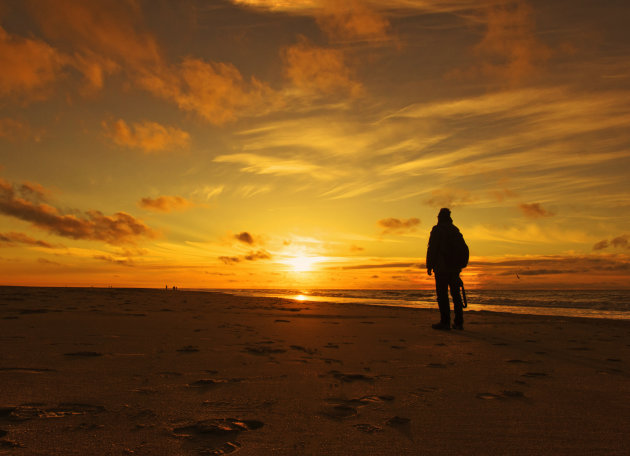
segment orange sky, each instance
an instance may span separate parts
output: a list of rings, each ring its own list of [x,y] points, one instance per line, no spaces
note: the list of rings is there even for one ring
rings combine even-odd
[[[147,1],[4,0],[0,10],[0,285],[54,285],[294,288],[432,288],[434,283],[423,268],[428,236],[440,207],[448,205],[471,250],[471,263],[464,276],[469,288],[627,288],[630,281],[630,36],[627,31],[630,4],[582,0],[534,1],[412,0],[219,0]]]

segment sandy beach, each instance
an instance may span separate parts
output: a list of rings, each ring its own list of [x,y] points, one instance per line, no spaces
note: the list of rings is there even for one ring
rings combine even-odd
[[[237,297],[224,294],[165,290],[29,288],[0,287],[0,455],[214,455],[238,452],[243,455],[538,455],[630,455],[630,322],[472,312],[466,313],[465,331],[434,331],[429,326],[439,318],[437,311],[341,304],[309,303],[270,298]]]

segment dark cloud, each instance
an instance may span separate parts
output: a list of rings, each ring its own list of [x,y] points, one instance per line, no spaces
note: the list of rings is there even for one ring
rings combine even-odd
[[[135,265],[131,259],[127,258],[117,258],[110,255],[96,255],[92,257],[95,259],[117,264],[117,265],[130,266],[130,267]]]
[[[538,203],[526,204],[528,203],[519,203],[519,208],[525,216],[532,218],[547,217],[552,216],[555,214],[545,209]]]
[[[360,252],[365,250],[364,248],[356,245],[351,245],[350,247],[350,251],[353,252]]]
[[[612,247],[621,248],[629,248],[630,246],[629,242],[630,238],[630,235],[623,235],[612,239],[610,243]]]
[[[408,232],[413,232],[420,223],[420,220],[417,218],[404,219],[392,218],[387,218],[378,221],[377,224],[383,229],[382,232],[384,234],[389,234],[391,233],[400,234]]]
[[[38,263],[48,265],[61,266],[61,264],[57,262],[52,261],[44,258],[38,258]]]
[[[242,242],[249,245],[253,245],[254,243],[254,239],[252,235],[250,233],[246,232],[241,232],[241,233],[234,235],[234,238],[241,242]]]
[[[271,254],[263,249],[256,251],[251,251],[249,254],[241,256],[220,256],[218,259],[227,265],[231,265],[236,264],[242,261],[249,261],[268,260],[272,258]]]
[[[14,244],[23,244],[36,246],[48,248],[53,248],[53,245],[47,242],[40,240],[35,239],[23,233],[10,232],[8,233],[0,233],[0,245],[7,244],[11,245]]]
[[[102,241],[114,245],[130,243],[141,237],[154,237],[153,231],[141,221],[122,211],[108,217],[98,210],[92,210],[82,213],[76,209],[69,214],[63,214],[55,207],[47,203],[46,190],[36,184],[28,184],[14,185],[0,178],[0,213],[26,221],[37,227],[57,235],[73,239]]]
[[[240,262],[241,261],[239,257],[233,256],[235,257],[221,256],[218,259],[224,263],[224,264],[229,265],[235,264]]]
[[[609,248],[607,247],[626,249],[630,249],[630,235],[626,234],[616,237],[609,241],[607,240],[603,240],[598,242],[593,246],[593,250],[603,250]]]
[[[248,261],[265,260],[270,259],[272,258],[270,254],[270,253],[263,249],[256,251],[249,254],[243,257],[244,259]]]

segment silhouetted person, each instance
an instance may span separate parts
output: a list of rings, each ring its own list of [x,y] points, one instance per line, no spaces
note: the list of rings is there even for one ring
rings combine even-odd
[[[463,330],[463,304],[459,289],[462,284],[459,274],[468,262],[468,248],[458,228],[454,225],[448,208],[442,208],[438,215],[438,223],[432,229],[428,245],[426,260],[427,273],[431,275],[435,271],[435,278],[437,298],[441,318],[439,323],[432,325],[433,329],[450,330],[450,307],[448,294],[449,288],[452,297],[454,310],[454,321],[453,328]]]

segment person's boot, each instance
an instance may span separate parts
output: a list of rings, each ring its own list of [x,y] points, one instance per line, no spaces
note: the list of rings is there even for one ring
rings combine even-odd
[[[439,322],[440,323],[433,324],[432,327],[433,329],[440,330],[450,330],[450,325],[449,323]]]
[[[454,323],[452,327],[454,329],[459,330],[463,330],[463,323]]]

